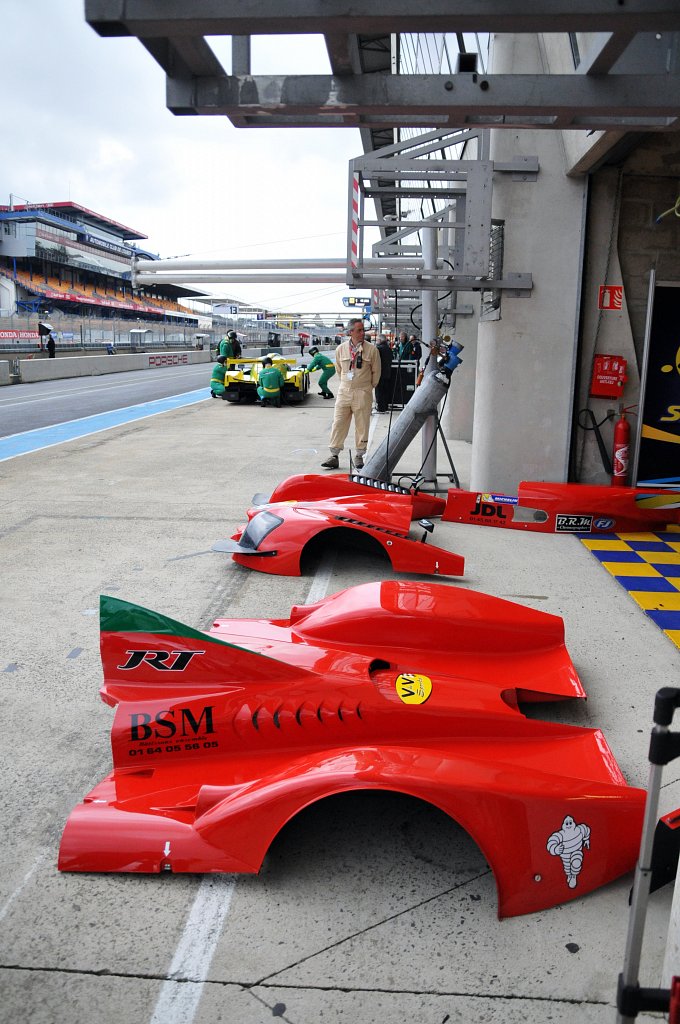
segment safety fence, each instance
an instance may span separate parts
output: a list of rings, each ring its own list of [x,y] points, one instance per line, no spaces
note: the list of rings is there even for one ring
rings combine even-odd
[[[87,352],[105,352],[112,347],[117,351],[133,352],[137,351],[203,349],[214,347],[223,333],[221,329],[207,328],[154,321],[133,321],[120,319],[76,317],[61,315],[55,312],[44,318],[17,314],[0,318],[0,352],[15,355],[47,355],[46,346],[47,337],[40,335],[39,322],[51,326],[57,354],[62,356]]]

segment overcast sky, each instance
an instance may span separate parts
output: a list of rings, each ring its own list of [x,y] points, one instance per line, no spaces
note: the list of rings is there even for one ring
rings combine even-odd
[[[147,247],[164,257],[187,255],[216,259],[343,257],[346,251],[347,161],[363,153],[358,129],[235,129],[226,117],[175,117],[165,107],[165,75],[137,39],[99,37],[85,22],[83,0],[1,0],[3,110],[0,203],[39,202],[72,201],[149,235]],[[330,73],[321,37],[253,38],[252,73]],[[324,285],[214,286],[210,289],[279,310],[340,312],[346,288]],[[217,54],[228,71],[228,45]]]

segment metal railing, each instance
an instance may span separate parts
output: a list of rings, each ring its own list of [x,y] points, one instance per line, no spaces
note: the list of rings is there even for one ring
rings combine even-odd
[[[224,332],[210,328],[198,328],[194,325],[182,325],[165,322],[70,316],[54,311],[47,317],[41,317],[36,314],[14,314],[0,317],[0,354],[22,355],[46,353],[46,339],[2,338],[2,332],[38,332],[38,321],[48,322],[54,329],[57,356],[104,352],[112,345],[117,351],[173,350],[214,347]]]
[[[490,241],[489,278],[501,280],[503,273],[504,249],[504,222],[494,221],[491,226]],[[490,321],[500,319],[502,289],[490,289],[481,291],[480,321]]]

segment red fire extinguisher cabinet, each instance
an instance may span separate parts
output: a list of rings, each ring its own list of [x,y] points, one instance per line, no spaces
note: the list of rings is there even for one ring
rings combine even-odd
[[[599,354],[594,357],[593,364],[593,370],[590,389],[590,396],[616,399],[621,397],[627,378],[627,360],[619,355]]]

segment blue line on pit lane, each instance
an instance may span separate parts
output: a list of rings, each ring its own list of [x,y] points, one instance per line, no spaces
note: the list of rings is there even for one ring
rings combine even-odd
[[[124,424],[197,403],[206,400],[210,394],[205,387],[198,390],[145,403],[77,419],[13,435],[0,439],[0,462],[102,431]]]

